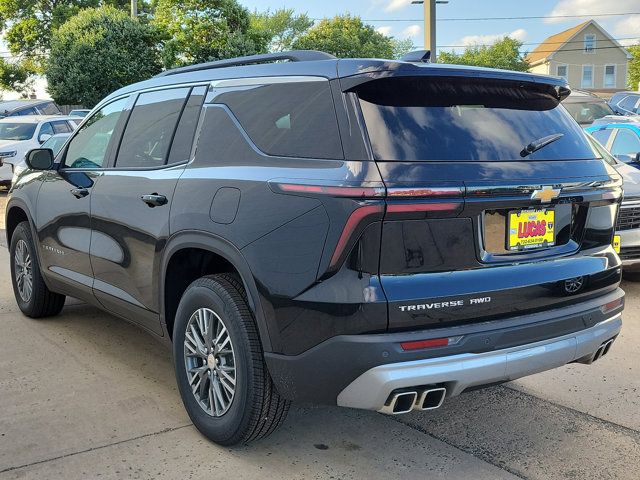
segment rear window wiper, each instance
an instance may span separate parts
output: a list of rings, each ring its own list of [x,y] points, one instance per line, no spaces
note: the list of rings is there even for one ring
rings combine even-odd
[[[557,133],[535,140],[527,145],[520,153],[521,157],[526,157],[531,154],[558,140],[565,135],[561,133]]]

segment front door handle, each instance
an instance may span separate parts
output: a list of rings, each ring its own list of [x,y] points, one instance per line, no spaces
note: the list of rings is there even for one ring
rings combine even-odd
[[[86,188],[77,188],[70,190],[71,194],[77,198],[83,198],[89,195],[89,190]]]
[[[151,208],[158,206],[162,206],[168,203],[166,196],[157,194],[156,192],[152,194],[144,195],[140,199],[145,203]]]

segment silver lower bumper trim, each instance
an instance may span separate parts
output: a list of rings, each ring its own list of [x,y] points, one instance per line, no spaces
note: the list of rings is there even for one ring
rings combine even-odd
[[[621,314],[618,314],[593,327],[572,334],[535,343],[496,351],[477,354],[461,354],[444,357],[383,365],[370,369],[358,377],[339,394],[337,401],[339,406],[372,410],[381,410],[393,390],[424,385],[446,384],[447,396],[457,396],[467,388],[515,379],[561,366],[594,353],[603,343],[618,334],[622,325]]]

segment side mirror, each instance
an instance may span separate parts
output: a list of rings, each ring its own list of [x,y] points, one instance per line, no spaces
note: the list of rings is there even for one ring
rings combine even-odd
[[[52,135],[50,134],[44,133],[40,135],[38,139],[39,143],[42,144],[52,137]]]
[[[33,149],[28,152],[25,159],[28,167],[34,170],[50,170],[54,163],[54,157],[52,149],[44,148],[45,149],[39,148],[41,149]]]

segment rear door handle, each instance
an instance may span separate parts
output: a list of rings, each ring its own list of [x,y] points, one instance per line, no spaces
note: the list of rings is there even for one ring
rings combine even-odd
[[[71,194],[77,198],[83,198],[89,195],[89,190],[86,188],[77,188],[70,190]]]
[[[157,194],[157,193],[150,194],[141,196],[141,200],[145,203],[151,208],[158,206],[162,206],[168,203],[166,196]]]

